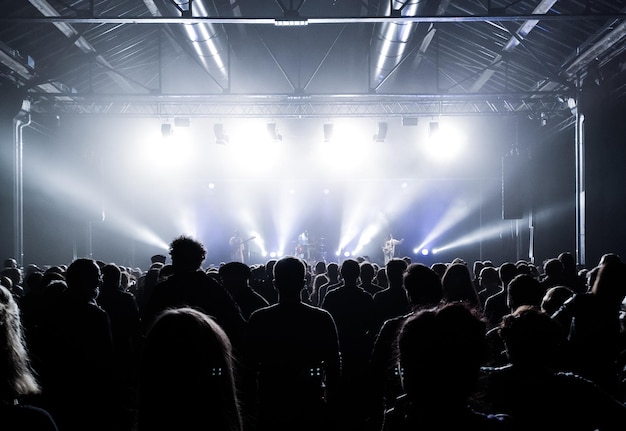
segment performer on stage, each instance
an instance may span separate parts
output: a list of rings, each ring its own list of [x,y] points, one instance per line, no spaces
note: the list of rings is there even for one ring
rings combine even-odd
[[[245,248],[244,242],[240,235],[239,231],[235,231],[233,235],[229,240],[230,252],[230,257],[231,261],[244,263],[244,246]]]
[[[308,231],[304,230],[298,237],[297,251],[298,257],[299,257],[308,261],[311,259],[310,247],[311,247],[310,239]]]
[[[404,239],[395,239],[392,234],[390,234],[386,239],[382,248],[384,256],[384,264],[386,265],[391,259],[395,257],[395,249],[396,245],[401,244]]]

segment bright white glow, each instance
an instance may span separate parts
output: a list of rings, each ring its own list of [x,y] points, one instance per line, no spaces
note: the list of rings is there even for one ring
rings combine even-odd
[[[352,254],[348,251],[347,251],[345,252],[344,253],[344,257],[350,257],[351,255]]]
[[[168,136],[163,136],[156,126],[151,132],[143,135],[143,139],[138,146],[137,156],[143,160],[156,171],[158,172],[162,169],[181,169],[191,158],[194,152],[193,143],[190,138],[188,128],[177,128]]]
[[[466,201],[459,200],[452,203],[445,213],[440,217],[437,225],[431,230],[427,236],[417,248],[420,249],[424,248],[428,244],[430,244],[448,230],[459,223],[473,212],[482,203],[476,200],[472,206],[468,205]]]
[[[315,146],[316,155],[315,159],[320,168],[325,170],[325,174],[341,175],[341,176],[349,174],[353,172],[357,169],[362,169],[368,165],[368,162],[371,158],[374,147],[371,137],[371,130],[368,130],[358,123],[350,119],[344,119],[333,123],[333,137],[331,142],[321,142]]]
[[[422,149],[431,160],[443,162],[449,161],[456,158],[465,145],[465,137],[457,130],[456,130],[449,124],[440,123],[438,130],[429,135],[428,139],[424,143]]]
[[[426,248],[425,248],[421,250],[421,254],[425,256],[427,256],[429,254],[429,250]]]
[[[242,177],[256,177],[260,174],[270,173],[275,174],[274,168],[280,164],[285,151],[282,141],[270,139],[267,133],[267,126],[265,122],[259,120],[252,121],[244,127],[233,127],[229,128],[229,144],[227,145],[230,160],[228,165],[233,172]]]
[[[492,225],[480,228],[468,234],[438,248],[432,250],[433,253],[460,247],[476,243],[492,238],[499,237],[506,229],[510,227],[511,220],[500,220]]]
[[[277,257],[277,253],[273,251],[271,253],[270,251],[270,256],[271,258],[275,258]]]

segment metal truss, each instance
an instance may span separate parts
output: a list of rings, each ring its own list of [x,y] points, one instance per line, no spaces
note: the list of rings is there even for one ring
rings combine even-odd
[[[432,116],[495,115],[526,115],[533,118],[545,118],[569,116],[570,112],[562,97],[555,93],[537,93],[484,95],[435,95],[431,94],[413,95],[344,95],[296,97],[284,95],[223,95],[216,96],[182,95],[134,96],[124,95],[110,96],[104,95],[88,97],[74,95],[74,98],[51,97],[47,94],[36,97],[31,96],[33,112],[65,114],[154,117],[255,118],[302,118]]]

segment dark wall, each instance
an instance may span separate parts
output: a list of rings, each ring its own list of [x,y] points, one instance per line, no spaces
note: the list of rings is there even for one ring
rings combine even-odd
[[[614,252],[626,258],[626,104],[625,100],[615,100],[613,90],[616,86],[616,82],[606,81],[598,85],[589,85],[585,90],[582,108],[585,115],[586,139],[587,229],[587,253],[589,265],[596,264],[603,253]]]

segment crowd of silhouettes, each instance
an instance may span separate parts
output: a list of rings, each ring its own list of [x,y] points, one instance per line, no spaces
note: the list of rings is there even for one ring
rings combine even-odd
[[[225,431],[339,430],[344,431],[379,431],[475,429],[488,430],[624,430],[626,426],[626,263],[615,253],[607,253],[592,267],[579,269],[572,254],[566,251],[541,263],[482,260],[469,264],[461,258],[429,265],[398,256],[381,265],[364,257],[311,263],[290,255],[252,266],[236,260],[207,266],[205,245],[193,237],[182,236],[172,239],[168,254],[153,255],[144,269],[79,257],[66,265],[21,267],[14,258],[6,259],[0,273],[0,397],[0,430],[59,431],[160,431],[202,429]]]

